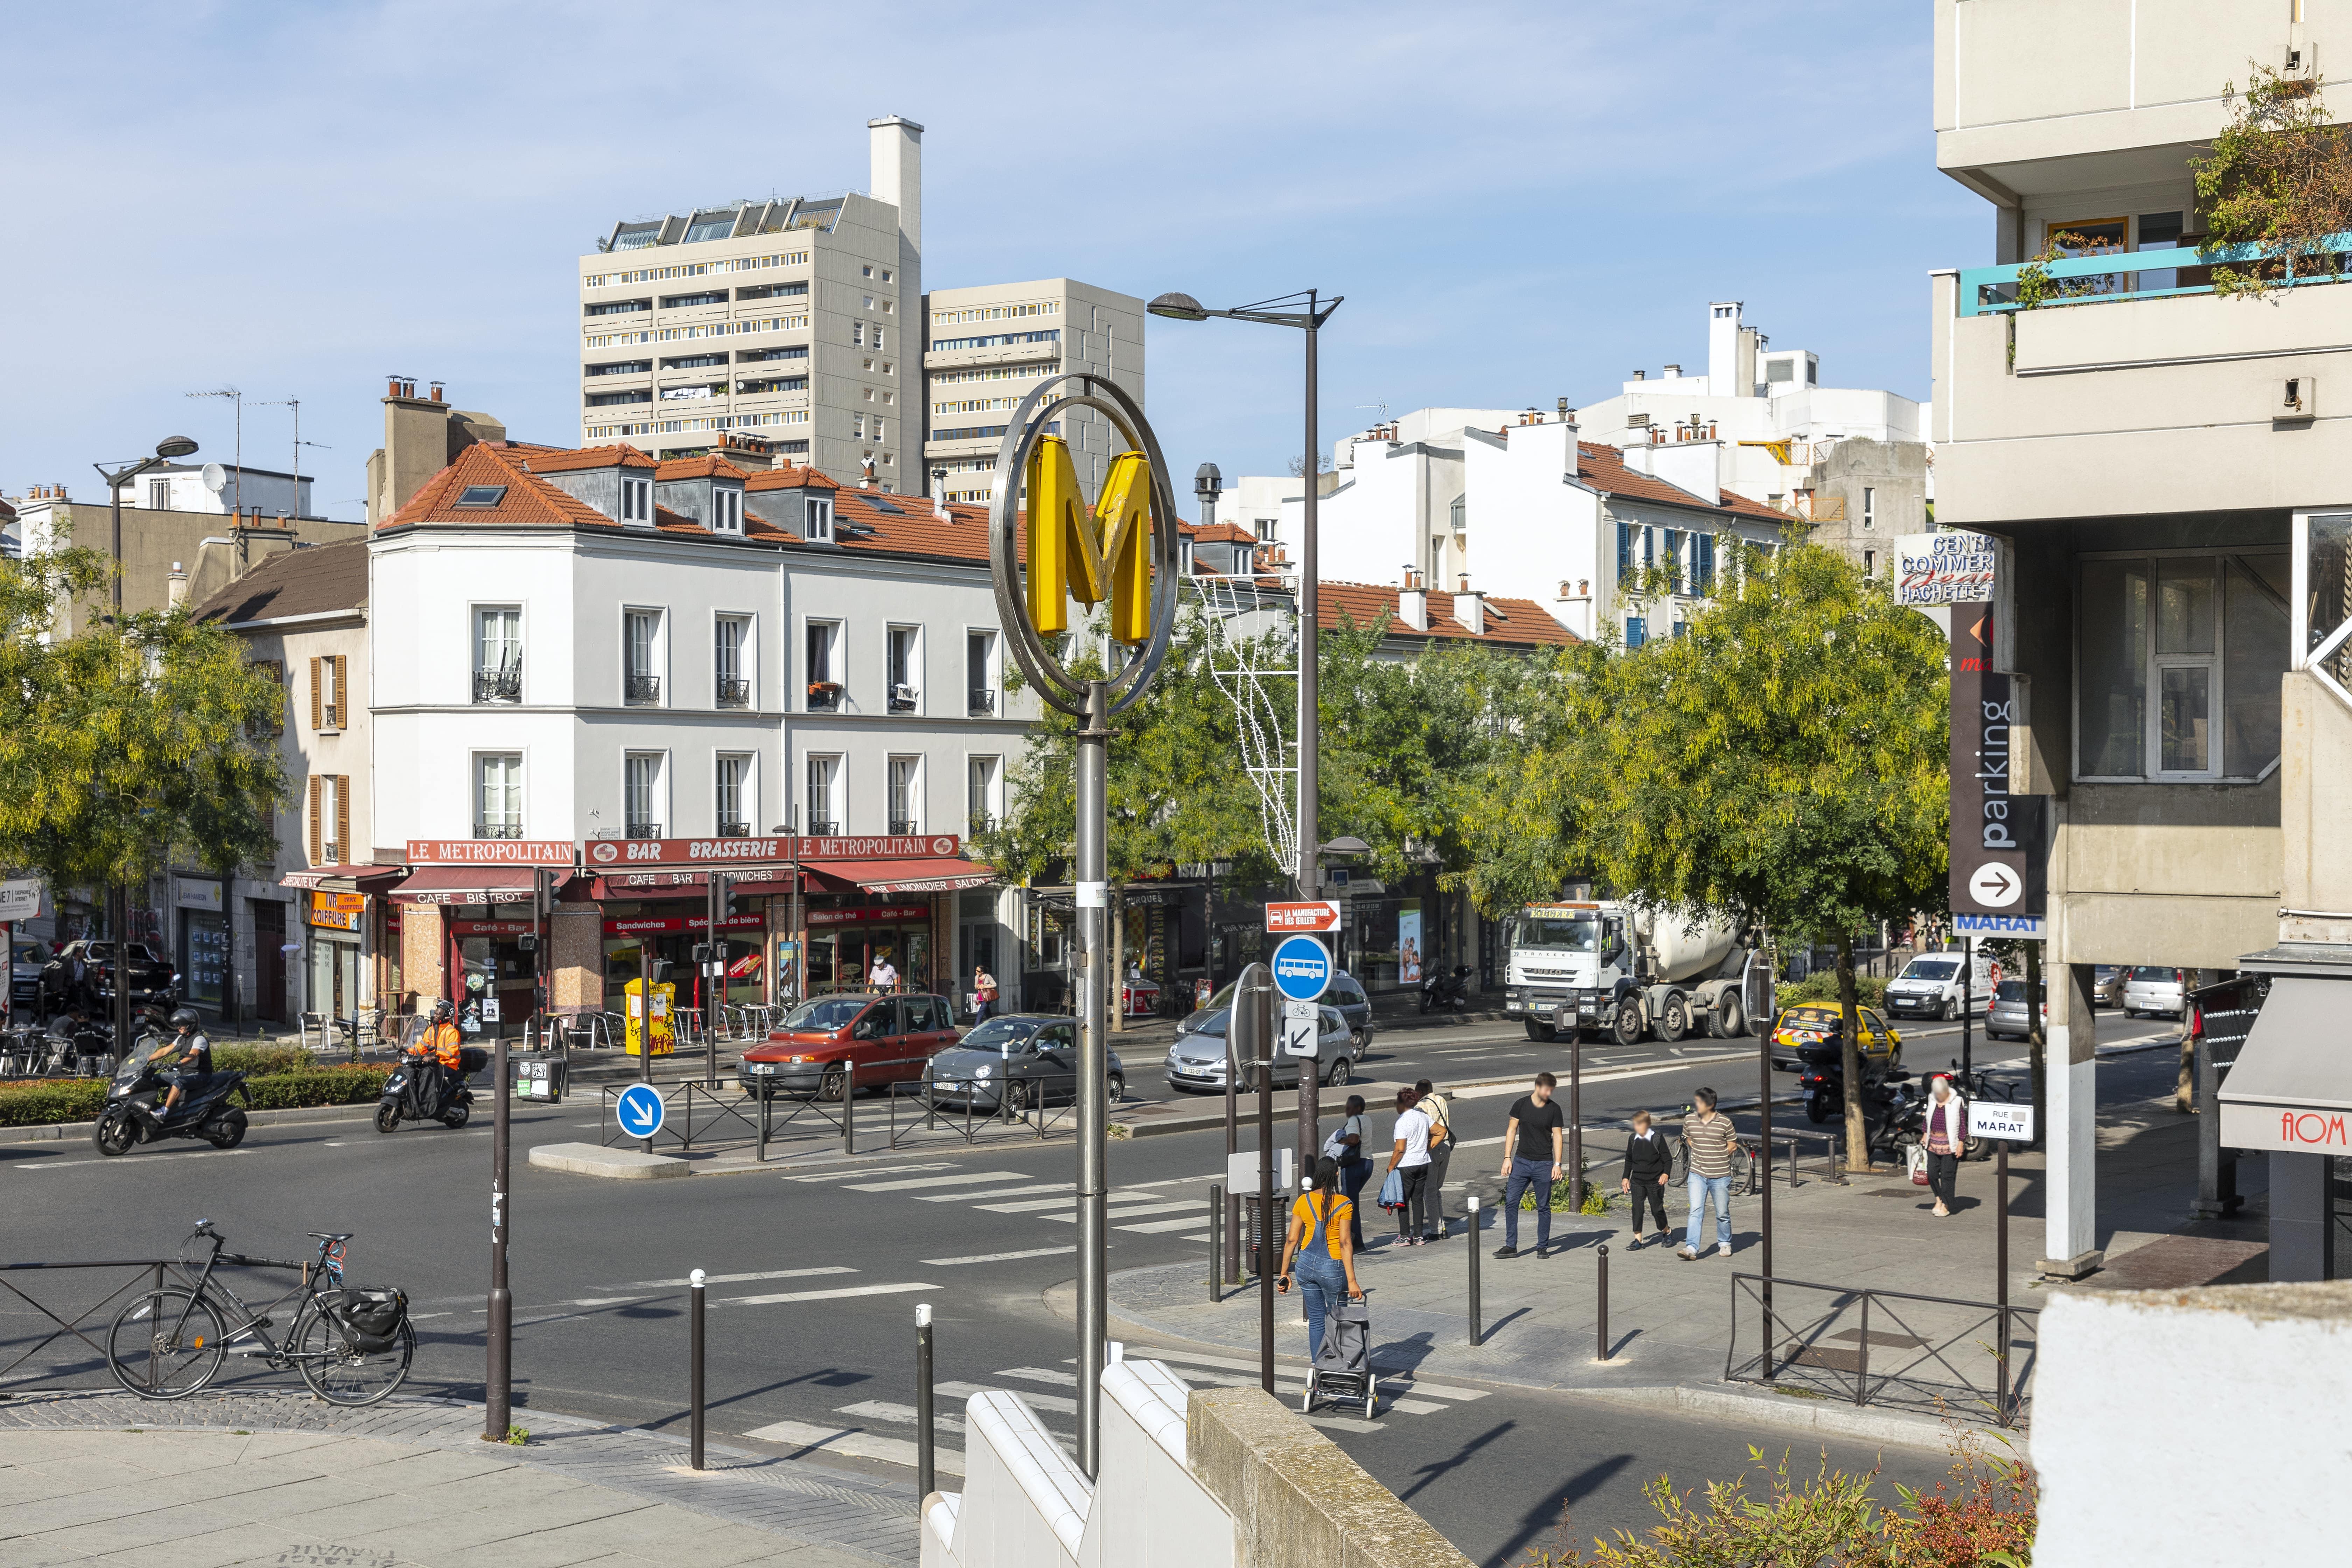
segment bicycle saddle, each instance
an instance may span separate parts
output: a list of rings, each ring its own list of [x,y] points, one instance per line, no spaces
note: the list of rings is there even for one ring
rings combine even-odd
[[[343,1242],[353,1238],[355,1233],[307,1233],[311,1238],[335,1242]]]

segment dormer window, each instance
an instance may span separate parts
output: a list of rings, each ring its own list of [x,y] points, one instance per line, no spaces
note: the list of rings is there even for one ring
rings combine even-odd
[[[650,525],[652,519],[652,480],[646,478],[632,477],[625,474],[620,480],[620,521],[625,524]]]
[[[811,542],[833,542],[835,539],[834,529],[834,502],[831,497],[810,496],[806,503],[806,538]]]
[[[713,525],[717,531],[736,534],[742,533],[742,491],[720,486],[714,490]]]

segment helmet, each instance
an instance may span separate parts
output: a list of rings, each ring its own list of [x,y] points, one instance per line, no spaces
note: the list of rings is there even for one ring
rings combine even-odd
[[[435,1004],[431,1016],[436,1022],[449,1019],[453,1015],[452,1004],[445,998],[438,1001]]]
[[[193,1008],[183,1006],[171,1013],[168,1021],[177,1030],[193,1029],[200,1025],[200,1017]]]

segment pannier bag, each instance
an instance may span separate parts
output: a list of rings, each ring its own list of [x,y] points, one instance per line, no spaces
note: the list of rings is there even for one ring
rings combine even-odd
[[[327,1309],[338,1323],[349,1347],[363,1353],[375,1353],[390,1349],[397,1342],[400,1329],[406,1317],[407,1302],[404,1290],[388,1288],[349,1288],[326,1294]]]

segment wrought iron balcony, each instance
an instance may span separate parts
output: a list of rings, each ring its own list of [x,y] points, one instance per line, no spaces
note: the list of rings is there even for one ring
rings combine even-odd
[[[751,682],[746,679],[720,677],[716,679],[716,706],[724,709],[741,709],[749,707],[751,700]]]
[[[842,688],[839,683],[829,681],[811,681],[807,687],[807,708],[809,711],[832,711],[840,710],[842,697]]]
[[[976,689],[969,691],[967,700],[968,714],[971,716],[992,716],[996,710],[996,692],[986,689]]]
[[[626,837],[631,839],[656,839],[663,837],[662,825],[656,822],[632,822],[627,825],[625,830]]]
[[[716,837],[748,837],[751,835],[749,821],[736,821],[721,820],[717,825]]]
[[[625,703],[631,705],[652,705],[660,702],[660,677],[633,673],[625,677]]]
[[[913,836],[921,832],[918,819],[900,817],[894,817],[889,820],[888,832],[894,836]]]
[[[519,702],[521,695],[521,673],[519,668],[498,669],[478,669],[472,673],[472,700],[476,703]]]
[[[836,837],[840,835],[840,823],[830,819],[811,819],[806,829],[810,837]]]
[[[478,823],[474,826],[474,837],[480,839],[508,839],[518,840],[522,837],[522,826],[519,823]]]

